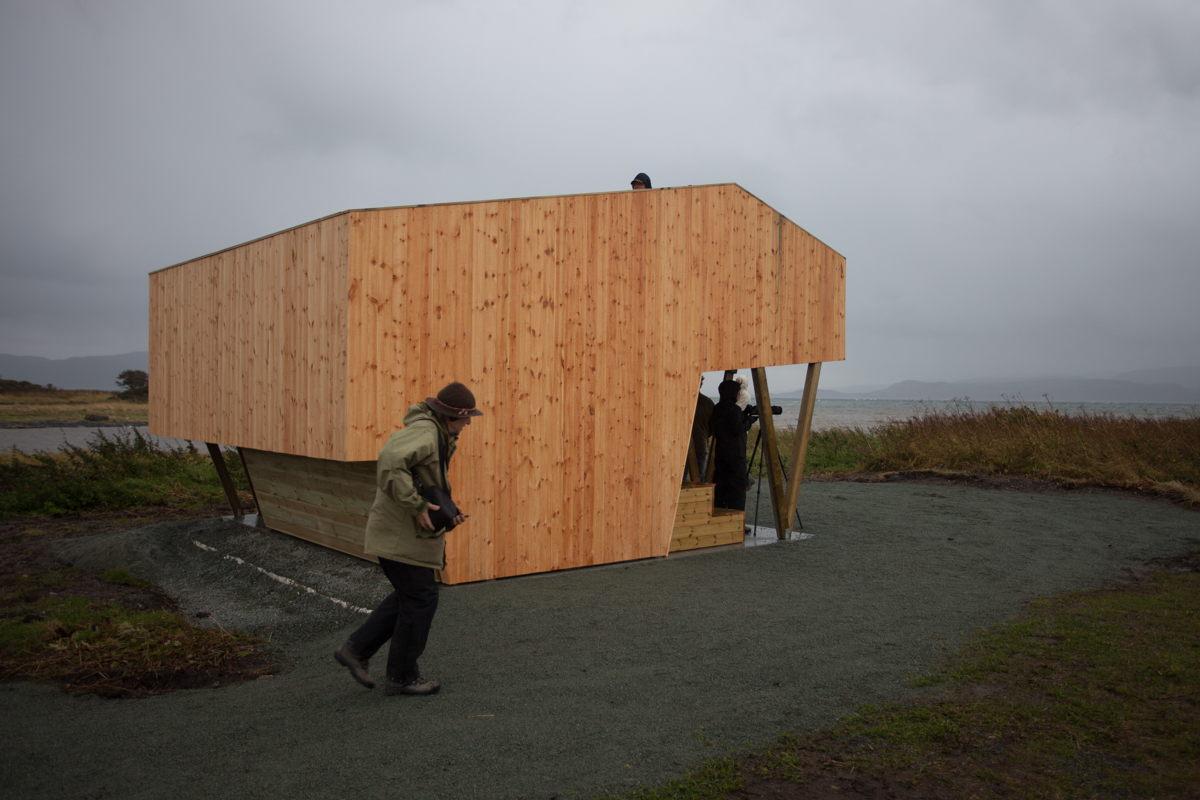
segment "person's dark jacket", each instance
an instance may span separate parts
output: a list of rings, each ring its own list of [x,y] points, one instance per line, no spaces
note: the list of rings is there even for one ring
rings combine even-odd
[[[724,381],[719,388],[721,399],[715,406],[708,425],[715,439],[713,456],[715,460],[714,483],[738,487],[744,492],[747,480],[747,434],[757,418],[751,413],[746,413],[735,404],[740,386],[734,381]],[[752,412],[753,405],[747,408]]]

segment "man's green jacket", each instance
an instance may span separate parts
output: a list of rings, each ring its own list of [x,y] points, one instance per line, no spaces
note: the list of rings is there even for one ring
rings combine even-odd
[[[392,434],[380,452],[377,464],[377,490],[366,528],[365,552],[376,556],[413,565],[438,569],[445,569],[445,529],[431,533],[419,525],[416,517],[430,504],[419,493],[418,484],[423,486],[436,485],[450,493],[447,473],[448,463],[456,448],[457,437],[450,436],[442,417],[422,402],[411,405],[404,419],[404,428]],[[439,455],[439,435],[446,444],[446,464],[441,463]]]

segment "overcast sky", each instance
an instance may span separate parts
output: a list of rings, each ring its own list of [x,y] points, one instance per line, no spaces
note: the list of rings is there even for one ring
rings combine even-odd
[[[658,187],[736,181],[848,258],[847,362],[825,367],[822,386],[1055,374],[1081,376],[1200,363],[1200,2],[967,2],[568,2],[192,3],[5,0],[0,6],[0,352],[58,358],[147,349],[147,272],[347,208],[617,190],[644,170]]]

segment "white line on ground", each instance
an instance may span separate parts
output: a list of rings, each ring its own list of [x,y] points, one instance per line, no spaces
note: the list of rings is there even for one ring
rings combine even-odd
[[[303,590],[307,593],[323,598],[348,610],[370,615],[371,609],[354,606],[343,600],[325,595],[310,587],[299,583],[293,579],[278,575],[255,565],[249,563],[238,557],[226,554],[222,559],[232,561],[239,565],[249,566],[265,576],[282,584],[295,587]],[[217,553],[217,549],[193,539],[193,544],[199,548],[208,552]]]

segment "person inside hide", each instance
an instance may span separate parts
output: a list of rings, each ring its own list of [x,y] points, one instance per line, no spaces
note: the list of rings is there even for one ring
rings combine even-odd
[[[710,421],[710,426],[714,439],[713,457],[714,461],[714,505],[719,508],[744,510],[748,476],[746,452],[747,448],[747,433],[758,418],[755,407],[751,405],[743,409],[736,404],[741,385],[735,380],[725,380],[718,386],[720,401],[715,405]]]
[[[738,382],[740,388],[736,402],[738,407],[744,410],[753,401],[748,390],[747,379],[741,375],[735,375],[734,380]]]
[[[632,190],[652,189],[650,177],[645,173],[643,172],[637,174],[631,182],[631,186]]]
[[[451,501],[447,470],[463,430],[479,412],[472,392],[463,383],[452,382],[426,401],[410,406],[404,420],[404,428],[392,434],[380,452],[376,469],[377,489],[366,527],[365,552],[378,557],[380,566],[394,589],[334,654],[336,661],[349,669],[353,678],[368,689],[376,686],[367,661],[390,639],[385,688],[387,694],[431,695],[440,689],[440,683],[422,676],[417,663],[424,650],[438,602],[438,587],[433,570],[445,569],[445,535],[466,518]]]

